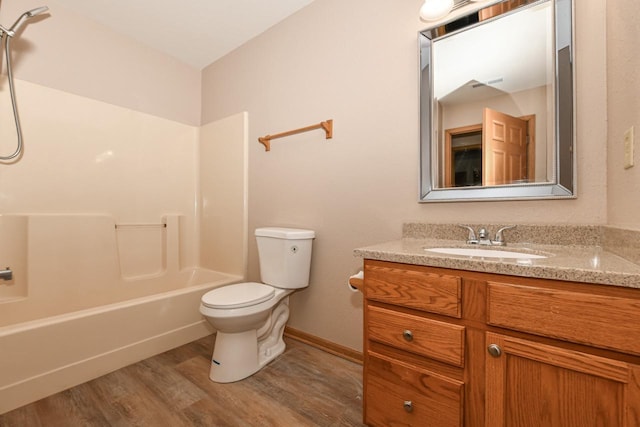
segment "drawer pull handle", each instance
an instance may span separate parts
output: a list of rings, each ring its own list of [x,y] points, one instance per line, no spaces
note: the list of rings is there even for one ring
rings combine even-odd
[[[493,357],[497,358],[501,356],[502,352],[501,348],[496,344],[490,344],[487,349],[490,355]]]
[[[413,409],[412,401],[404,401],[404,402],[403,406],[405,411],[408,413],[412,413]]]
[[[403,333],[403,337],[406,341],[411,342],[413,339],[413,333],[409,330],[404,330]]]

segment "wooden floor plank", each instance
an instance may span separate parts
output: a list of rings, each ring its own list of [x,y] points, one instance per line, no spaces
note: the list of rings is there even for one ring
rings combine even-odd
[[[160,426],[183,427],[203,426],[230,427],[362,427],[362,366],[292,339],[285,339],[287,346],[285,353],[254,375],[236,383],[220,384],[210,381],[208,376],[214,338],[210,336],[135,364],[0,416],[0,427],[79,426],[100,427]]]
[[[227,414],[229,425],[240,426],[256,426],[284,425],[301,426],[306,425],[303,418],[297,413],[297,409],[292,411],[291,406],[296,402],[291,402],[287,405],[283,405],[262,387],[256,377],[262,376],[264,370],[253,376],[238,382],[226,384],[220,384],[211,382],[208,377],[208,372],[210,363],[209,359],[199,358],[182,363],[178,368],[183,375],[207,391],[209,395],[207,402],[210,409],[222,414]],[[268,365],[265,370],[271,369]],[[203,376],[202,372],[207,372]],[[198,407],[202,407],[199,402]]]
[[[86,383],[61,392],[50,399],[44,399],[35,403],[38,415],[42,425],[56,425],[73,427],[78,426],[84,426],[109,427],[109,422],[101,411],[95,409],[103,403],[94,398],[94,396],[90,391]],[[53,413],[53,418],[48,415]]]

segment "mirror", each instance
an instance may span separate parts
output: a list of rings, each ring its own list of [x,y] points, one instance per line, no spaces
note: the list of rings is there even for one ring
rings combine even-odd
[[[572,23],[572,0],[504,0],[439,26],[419,32],[421,73],[421,171],[420,202],[479,200],[566,198],[575,197]]]

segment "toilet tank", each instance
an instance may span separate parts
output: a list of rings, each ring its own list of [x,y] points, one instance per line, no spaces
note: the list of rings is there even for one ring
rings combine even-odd
[[[278,288],[287,289],[295,289],[307,287],[309,283],[310,266],[311,262],[312,242],[316,232],[309,230],[289,228],[266,227],[256,229],[255,233],[258,249],[261,277],[262,282]]]

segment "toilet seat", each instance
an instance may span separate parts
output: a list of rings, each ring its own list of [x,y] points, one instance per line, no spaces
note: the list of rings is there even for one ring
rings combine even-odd
[[[275,294],[275,289],[269,285],[253,282],[245,282],[224,286],[207,292],[202,298],[202,304],[207,307],[218,309],[233,309],[251,306],[264,302],[272,298]]]

